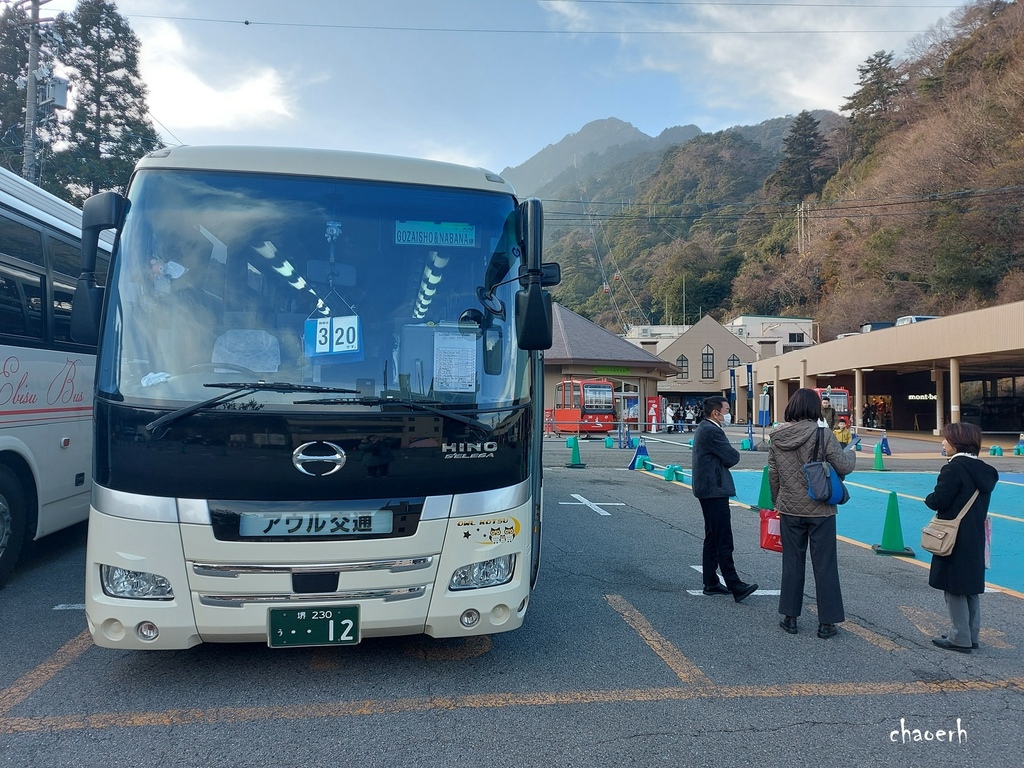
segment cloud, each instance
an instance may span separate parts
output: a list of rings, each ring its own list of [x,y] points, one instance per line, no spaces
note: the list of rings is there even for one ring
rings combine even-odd
[[[262,62],[254,67],[251,62],[225,59],[211,61],[211,53],[189,48],[176,26],[163,21],[148,21],[139,25],[141,35],[144,26],[145,44],[141,49],[140,72],[149,89],[148,103],[151,114],[171,131],[200,128],[222,130],[227,132],[251,130],[255,126],[265,129],[279,127],[295,118],[296,110],[287,74]],[[217,73],[215,78],[198,74],[201,69]]]
[[[678,103],[702,114],[702,127],[713,130],[734,124],[737,119],[758,122],[767,117],[820,108],[837,110],[856,89],[859,66],[878,49],[904,51],[913,30],[924,30],[936,21],[934,7],[912,8],[902,0],[883,0],[871,6],[852,6],[843,1],[831,6],[827,0],[809,10],[809,6],[780,4],[776,2],[724,4],[705,3],[656,5],[544,3],[551,24],[574,32],[620,30],[620,35],[593,38],[609,49],[604,61],[637,78],[649,72],[673,78],[678,84]]]

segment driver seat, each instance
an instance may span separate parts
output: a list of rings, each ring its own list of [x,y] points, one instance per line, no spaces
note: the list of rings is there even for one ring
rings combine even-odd
[[[212,363],[225,363],[243,367],[258,373],[277,373],[281,364],[281,350],[278,338],[265,330],[245,329],[231,329],[226,331],[215,340],[211,359]]]

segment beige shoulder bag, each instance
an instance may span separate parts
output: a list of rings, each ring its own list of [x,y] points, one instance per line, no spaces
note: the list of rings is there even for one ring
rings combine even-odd
[[[977,488],[955,519],[941,519],[936,515],[922,530],[921,547],[934,555],[945,556],[949,555],[954,547],[960,522],[979,495]]]

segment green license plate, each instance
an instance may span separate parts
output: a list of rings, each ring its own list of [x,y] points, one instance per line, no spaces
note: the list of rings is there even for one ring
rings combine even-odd
[[[346,606],[285,608],[270,608],[268,616],[268,645],[273,648],[279,647],[318,646],[356,644],[360,642],[359,627],[359,605],[347,605]]]

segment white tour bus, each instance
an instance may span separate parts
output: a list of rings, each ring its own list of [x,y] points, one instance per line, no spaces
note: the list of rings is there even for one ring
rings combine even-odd
[[[91,485],[92,417],[95,346],[73,342],[70,332],[71,305],[81,260],[81,211],[6,170],[0,168],[0,584],[10,575],[27,543],[87,518]],[[109,244],[103,242],[97,271],[105,273],[108,262]]]
[[[99,340],[96,387],[94,477],[87,550],[86,611],[91,634],[100,647],[179,650],[204,642],[263,642],[275,647],[356,643],[363,637],[410,634],[453,637],[511,631],[523,622],[538,565],[541,527],[542,350],[551,346],[550,286],[559,282],[558,265],[541,263],[542,214],[539,201],[518,202],[510,185],[494,173],[444,163],[333,151],[239,147],[185,147],[156,151],[138,162],[125,199],[111,192],[92,197],[84,206],[82,276],[71,322],[76,339]],[[107,285],[98,284],[91,259],[98,231],[114,228],[116,244]]]

